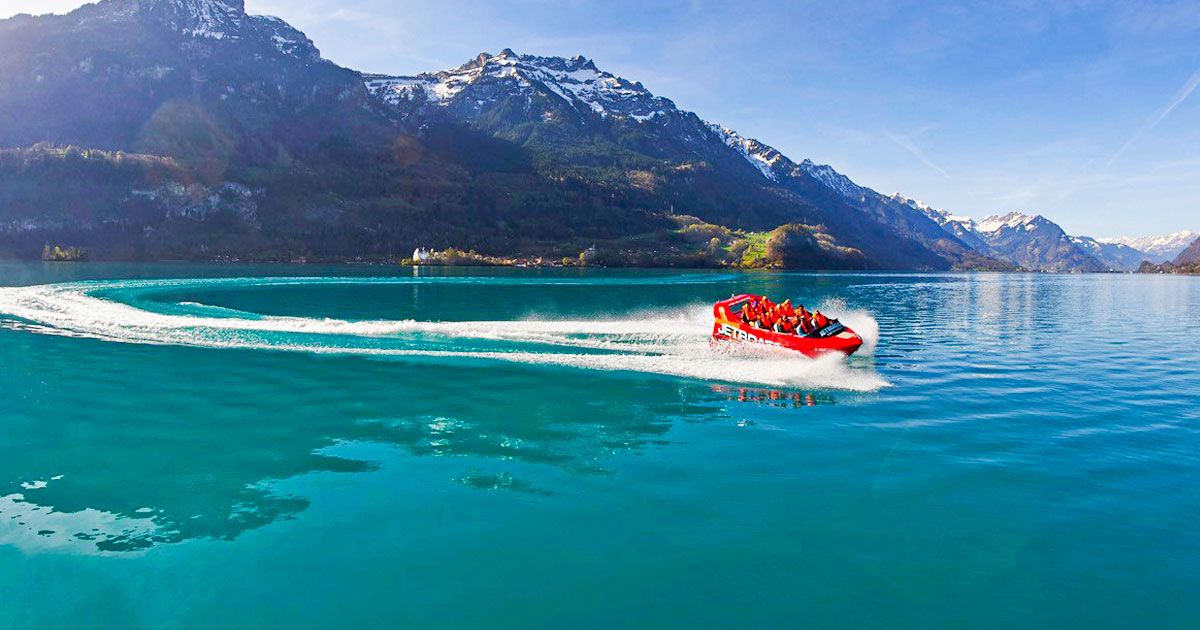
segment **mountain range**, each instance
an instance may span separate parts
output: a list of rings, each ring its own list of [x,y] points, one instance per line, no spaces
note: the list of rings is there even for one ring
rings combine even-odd
[[[1124,245],[1145,254],[1148,261],[1156,263],[1172,261],[1200,237],[1200,232],[1187,230],[1163,236],[1158,236],[1131,238],[1127,237],[1098,239],[1101,243],[1106,244]]]
[[[475,249],[493,255],[576,257],[586,249],[598,263],[856,269],[1109,271],[1130,269],[1175,247],[1174,241],[1140,243],[1072,237],[1046,218],[1015,213],[975,222],[898,195],[882,195],[813,160],[794,161],[774,148],[684,110],[640,84],[603,71],[590,59],[521,55],[510,50],[480,55],[457,68],[412,76],[364,75],[328,62],[304,33],[275,18],[248,15],[241,0],[104,0],[62,16],[20,16],[0,22],[0,241],[0,256],[36,257],[47,243],[84,247],[96,258],[162,259],[396,259],[418,247]]]
[[[1134,271],[1153,255],[1123,242],[1110,239],[1097,239],[1086,236],[1070,236],[1057,224],[1041,215],[1029,215],[1017,212],[990,216],[978,222],[968,217],[958,216],[897,194],[893,198],[921,211],[945,229],[981,252],[1012,263],[1023,269],[1056,272]]]
[[[1172,260],[1156,264],[1149,261],[1144,262],[1138,270],[1143,273],[1167,273],[1190,274],[1200,274],[1200,237],[1197,237]]]

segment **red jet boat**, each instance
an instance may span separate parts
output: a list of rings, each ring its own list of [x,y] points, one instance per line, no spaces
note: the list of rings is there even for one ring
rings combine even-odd
[[[823,328],[808,335],[799,334],[779,333],[743,322],[740,313],[744,305],[763,300],[763,296],[742,294],[714,304],[714,339],[754,343],[794,350],[812,358],[831,352],[853,355],[863,344],[863,339],[852,330],[837,320],[833,320]]]

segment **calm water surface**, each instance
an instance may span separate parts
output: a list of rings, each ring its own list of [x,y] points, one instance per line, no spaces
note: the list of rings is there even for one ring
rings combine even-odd
[[[1124,276],[805,274],[649,271],[421,270],[347,267],[56,265],[0,263],[0,627],[217,627],[576,626],[1200,627],[1200,278]],[[823,307],[878,341],[872,351],[845,361],[817,361],[710,347],[705,304],[735,292],[760,292]]]

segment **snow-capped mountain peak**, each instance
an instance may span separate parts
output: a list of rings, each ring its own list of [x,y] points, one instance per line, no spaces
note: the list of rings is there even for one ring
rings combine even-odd
[[[592,61],[580,55],[570,58],[523,55],[506,48],[496,55],[484,53],[458,68],[431,73],[397,77],[378,75],[367,75],[367,84],[371,92],[393,105],[408,103],[424,103],[446,107],[469,86],[503,83],[515,85],[518,92],[529,94],[544,90],[583,111],[588,111],[603,117],[620,116],[642,121],[676,111],[675,104],[668,99],[653,95],[641,84],[598,69]]]
[[[151,18],[163,22],[183,34],[195,37],[218,39],[235,36],[247,16],[243,0],[111,0],[100,5],[101,16],[105,18]]]
[[[269,43],[280,53],[313,63],[320,61],[320,52],[305,35],[282,20],[274,17],[247,15],[243,0],[106,0],[95,5],[86,6],[78,11],[82,26],[98,21],[130,21],[161,26],[189,40],[206,40],[210,42],[228,41],[233,42],[248,41]]]
[[[997,215],[990,216],[979,222],[976,229],[981,232],[992,233],[1005,229],[1023,229],[1028,232],[1037,228],[1039,224],[1048,222],[1045,218],[1039,215],[1033,216],[1017,212],[1011,212],[1003,216]]]

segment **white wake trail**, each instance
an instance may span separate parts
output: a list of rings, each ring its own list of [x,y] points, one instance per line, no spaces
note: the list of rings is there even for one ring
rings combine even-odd
[[[129,343],[280,350],[316,353],[493,360],[535,365],[649,373],[711,381],[785,387],[805,387],[873,391],[888,385],[874,371],[851,368],[843,357],[834,355],[813,360],[783,351],[711,343],[711,312],[707,306],[636,314],[604,319],[437,322],[407,320],[355,321],[294,317],[217,317],[160,313],[92,295],[102,289],[122,287],[118,283],[51,285],[0,289],[0,312],[30,323],[24,330]],[[848,311],[844,317],[854,329],[875,335],[869,344],[878,338],[878,327],[867,313]],[[512,344],[513,350],[443,348],[446,340],[458,344],[471,340]],[[380,347],[380,342],[401,342],[399,347]],[[564,349],[560,352],[544,352],[546,346]],[[299,339],[288,339],[287,335],[304,335]],[[442,342],[441,346],[430,343],[430,338]],[[185,303],[202,310],[205,305]]]

